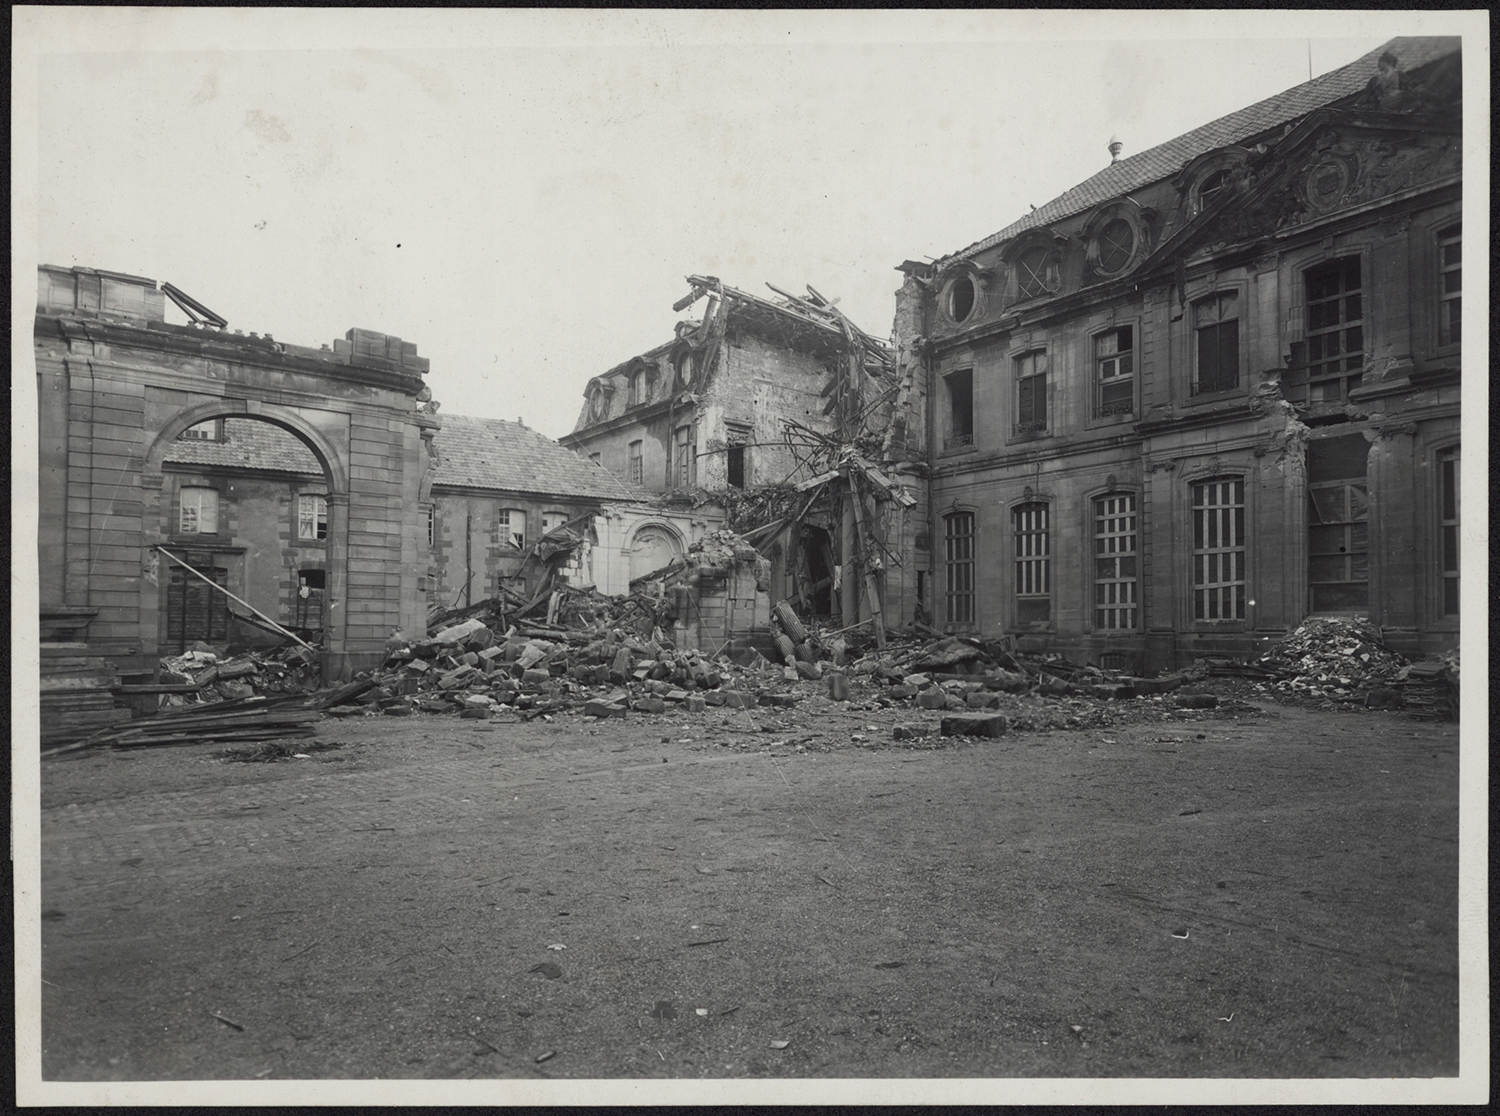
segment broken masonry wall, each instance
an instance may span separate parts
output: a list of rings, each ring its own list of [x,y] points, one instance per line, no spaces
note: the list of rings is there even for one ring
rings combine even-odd
[[[433,541],[425,562],[428,606],[445,609],[460,608],[496,596],[502,583],[515,591],[530,594],[539,590],[551,564],[538,557],[528,557],[543,534],[543,515],[559,515],[565,523],[596,508],[596,501],[530,494],[480,493],[436,488],[433,494]],[[519,525],[524,541],[519,548],[512,543]],[[500,524],[501,512],[506,513],[506,526]]]
[[[746,452],[746,486],[779,484],[808,479],[811,473],[799,467],[799,455],[786,441],[785,424],[789,420],[825,434],[834,432],[833,418],[821,413],[830,398],[824,394],[834,379],[825,362],[807,353],[769,342],[751,332],[731,330],[724,342],[716,370],[704,392],[698,446],[701,454],[710,443],[717,443],[717,449],[700,458],[701,485],[711,489],[727,486],[725,445],[731,434],[748,426],[750,447]]]
[[[607,595],[618,596],[630,593],[630,579],[652,572],[687,553],[687,549],[723,525],[723,511],[710,503],[691,510],[644,504],[612,503],[603,505],[593,521],[595,540],[590,552],[590,573],[594,587]]]

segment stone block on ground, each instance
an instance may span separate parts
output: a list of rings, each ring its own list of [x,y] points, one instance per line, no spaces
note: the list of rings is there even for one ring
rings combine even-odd
[[[966,700],[968,708],[977,710],[998,708],[1001,700],[997,694],[987,693],[980,691],[968,693]]]
[[[917,705],[924,709],[934,710],[945,708],[947,704],[948,696],[943,690],[935,687],[920,691],[917,695]]]
[[[521,681],[522,685],[536,686],[545,685],[551,681],[551,672],[545,669],[532,667],[523,671]]]
[[[1207,694],[1184,693],[1174,695],[1173,702],[1178,708],[1193,709],[1214,709],[1218,704],[1218,696]]]
[[[688,694],[684,701],[684,707],[689,712],[697,713],[705,710],[707,704],[705,695],[697,694]]]
[[[635,711],[644,713],[659,714],[665,712],[666,704],[661,697],[652,696],[639,698],[632,702],[630,708]]]
[[[583,710],[584,715],[600,718],[615,717],[623,718],[626,714],[626,707],[619,703],[594,699],[585,703]]]
[[[940,726],[941,736],[969,736],[1000,737],[1008,730],[1008,720],[1004,715],[996,713],[962,713],[943,717]]]

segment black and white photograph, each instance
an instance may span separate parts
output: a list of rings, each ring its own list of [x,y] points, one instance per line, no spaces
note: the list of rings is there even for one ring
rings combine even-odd
[[[1488,260],[1490,43],[1487,11],[1156,11],[31,7],[12,10],[12,782],[18,1105],[1486,1103],[1488,1099]]]

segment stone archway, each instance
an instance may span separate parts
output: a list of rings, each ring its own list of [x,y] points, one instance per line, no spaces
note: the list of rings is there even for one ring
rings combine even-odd
[[[629,576],[631,580],[651,573],[667,565],[684,554],[686,549],[680,533],[666,523],[649,522],[639,526],[633,534],[627,550],[629,557]]]
[[[326,578],[323,590],[325,678],[340,674],[348,651],[346,601],[348,589],[348,546],[349,468],[345,456],[320,430],[294,409],[249,399],[223,399],[188,406],[166,420],[148,447],[142,464],[141,483],[149,508],[142,521],[143,569],[155,569],[156,547],[167,544],[170,536],[161,504],[165,488],[164,466],[166,457],[184,430],[215,419],[237,418],[263,422],[289,432],[311,452],[322,471],[328,508],[327,550],[322,562]],[[152,577],[141,578],[141,607],[143,644],[153,616],[160,628],[162,615],[169,610],[162,598],[162,588],[170,582],[165,568]]]

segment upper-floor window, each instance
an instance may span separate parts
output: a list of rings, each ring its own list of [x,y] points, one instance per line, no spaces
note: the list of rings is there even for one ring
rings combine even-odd
[[[692,426],[677,427],[675,434],[675,483],[677,487],[689,487],[693,483],[696,452],[692,440]]]
[[[1095,412],[1099,417],[1132,413],[1134,400],[1133,327],[1126,326],[1096,336],[1094,340],[1095,350],[1096,393]]]
[[[638,485],[643,483],[643,441],[635,441],[629,444],[628,467],[628,477],[631,482]]]
[[[944,439],[944,448],[953,448],[972,445],[974,432],[973,393],[973,369],[959,369],[946,374],[943,378],[948,404],[948,425]]]
[[[1016,624],[1023,626],[1047,624],[1050,620],[1050,556],[1049,509],[1046,503],[1034,502],[1018,506],[1011,512],[1014,539],[1015,605]]]
[[[1134,630],[1138,625],[1138,554],[1136,496],[1132,493],[1112,493],[1094,499],[1094,566],[1093,577],[1095,589],[1094,627],[1105,630]]]
[[[629,406],[635,407],[648,402],[649,390],[647,377],[645,371],[636,371],[629,376]]]
[[[298,516],[297,537],[301,540],[326,540],[328,531],[328,508],[326,496],[318,494],[299,494],[298,499]]]
[[[568,522],[569,516],[564,512],[543,512],[542,517],[542,531],[544,535],[564,526]]]
[[[943,517],[945,538],[946,620],[949,625],[969,625],[975,621],[975,519],[974,512],[952,512]]]
[[[1244,480],[1237,477],[1211,479],[1193,484],[1191,488],[1191,506],[1193,521],[1193,561],[1192,572],[1193,618],[1198,621],[1244,620],[1246,613],[1246,552]]]
[[[1206,177],[1199,187],[1198,192],[1200,208],[1205,208],[1212,204],[1218,195],[1228,188],[1231,182],[1231,173],[1229,169],[1225,168],[1213,172]]]
[[[1017,299],[1026,299],[1048,294],[1057,289],[1057,269],[1053,254],[1046,246],[1038,245],[1023,252],[1016,264]]]
[[[1361,267],[1359,256],[1350,256],[1310,269],[1306,274],[1307,356],[1308,400],[1314,402],[1344,400],[1350,390],[1359,387],[1364,361],[1362,314]]]
[[[1099,231],[1095,247],[1097,255],[1097,270],[1106,275],[1115,275],[1124,269],[1131,260],[1135,252],[1137,235],[1135,226],[1122,216],[1107,221]]]
[[[501,545],[519,550],[525,548],[526,538],[526,512],[522,509],[501,509],[497,514],[497,531]]]
[[[943,295],[943,308],[952,321],[961,324],[971,316],[977,303],[977,290],[973,279],[967,275],[961,275],[951,281]]]
[[[214,487],[184,486],[179,493],[179,532],[185,534],[217,534],[219,514],[219,493]]]
[[[429,507],[426,514],[426,533],[427,543],[430,549],[434,545],[436,532],[435,531],[435,507]]]
[[[181,432],[178,436],[180,440],[224,441],[224,421],[221,417],[194,425]]]
[[[1016,358],[1015,363],[1017,391],[1017,403],[1015,433],[1021,435],[1047,430],[1047,394],[1048,354],[1044,351],[1033,351]]]
[[[1440,231],[1438,235],[1439,271],[1438,344],[1446,346],[1460,343],[1461,293],[1461,225],[1455,224]]]
[[[1239,383],[1239,320],[1237,291],[1222,291],[1192,303],[1192,321],[1195,338],[1193,395],[1235,390]]]

